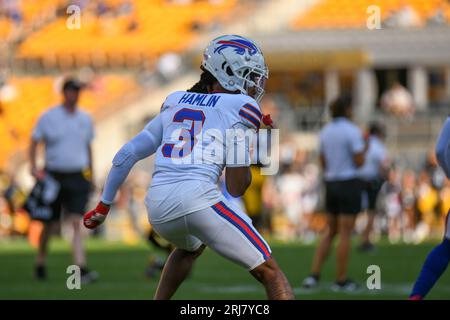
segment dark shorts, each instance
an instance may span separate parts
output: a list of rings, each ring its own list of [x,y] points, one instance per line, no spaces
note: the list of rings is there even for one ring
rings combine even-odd
[[[51,171],[46,171],[56,179],[60,185],[60,189],[56,200],[53,202],[52,207],[53,212],[51,221],[56,221],[60,219],[62,211],[66,213],[82,215],[85,213],[86,206],[88,201],[91,188],[91,183],[84,176],[82,172],[66,173],[62,173]]]
[[[326,209],[328,213],[336,215],[341,214],[350,214],[355,215],[361,212],[362,196],[362,187],[360,179],[349,179],[351,180],[335,181],[330,181],[326,182]]]
[[[363,187],[363,191],[364,195],[362,195],[368,198],[366,198],[367,202],[365,207],[370,210],[375,210],[376,206],[377,198],[383,184],[383,180],[379,179],[374,179],[372,180],[365,180],[361,181]]]

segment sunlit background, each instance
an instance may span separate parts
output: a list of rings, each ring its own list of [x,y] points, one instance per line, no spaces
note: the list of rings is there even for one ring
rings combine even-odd
[[[95,118],[94,176],[97,189],[92,195],[92,204],[96,202],[115,152],[157,114],[164,98],[173,91],[187,89],[198,80],[202,50],[212,38],[222,34],[240,34],[256,41],[265,55],[270,73],[261,107],[264,113],[270,113],[281,133],[280,170],[276,176],[261,176],[255,168],[253,184],[242,199],[242,205],[251,217],[258,220],[261,232],[281,245],[287,243],[301,247],[311,245],[324,225],[323,189],[317,154],[319,129],[329,118],[327,104],[341,92],[352,92],[354,99],[354,119],[364,131],[374,119],[383,124],[392,165],[389,181],[395,188],[380,194],[378,205],[379,213],[375,226],[375,239],[388,246],[397,246],[411,258],[419,245],[442,238],[445,216],[450,206],[450,183],[436,163],[433,151],[437,135],[450,110],[450,2],[445,0],[234,0],[72,0],[0,0],[0,246],[9,254],[30,250],[30,265],[18,268],[31,279],[32,248],[36,246],[42,224],[31,220],[21,206],[34,181],[30,174],[27,151],[33,126],[40,114],[61,101],[60,89],[64,76],[75,75],[86,85],[79,106]],[[109,221],[95,237],[120,242],[146,253],[145,236],[149,229],[143,198],[152,173],[152,157],[135,168],[118,196]],[[400,281],[406,288],[414,279],[426,251],[422,246],[417,253],[414,272]],[[307,258],[302,260],[304,271],[297,275],[299,279],[307,274],[310,253]],[[18,289],[14,297],[42,297]],[[356,233],[360,232],[366,221],[362,214],[357,223]],[[436,297],[450,297],[450,287],[446,286]],[[393,288],[390,297],[401,298],[405,292]],[[259,297],[259,291],[246,293],[241,297]],[[58,235],[68,239],[63,223]],[[202,291],[198,297],[208,298],[210,291]],[[296,271],[296,262],[283,261]],[[0,272],[4,260],[0,254]]]

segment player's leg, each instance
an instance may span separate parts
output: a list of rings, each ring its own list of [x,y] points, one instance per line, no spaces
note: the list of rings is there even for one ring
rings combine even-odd
[[[40,280],[45,280],[47,277],[46,264],[48,249],[50,238],[52,234],[56,229],[60,220],[61,214],[61,195],[59,194],[51,206],[52,214],[50,220],[43,223],[43,228],[40,235],[38,247],[38,251],[36,259],[35,268],[35,277]]]
[[[361,201],[365,204],[362,208],[362,211],[366,211],[366,215],[367,221],[365,226],[361,234],[361,244],[360,249],[364,251],[369,250],[371,245],[370,240],[370,234],[372,230],[373,226],[373,210],[372,203],[373,205],[371,182],[369,181],[361,181],[363,189],[363,201]]]
[[[60,181],[61,185],[61,202],[67,213],[66,220],[70,227],[72,232],[72,239],[71,243],[72,255],[74,264],[79,266],[81,270],[81,280],[84,284],[93,282],[97,280],[99,276],[98,273],[87,268],[87,262],[82,232],[82,218],[83,214],[86,210],[86,205],[89,198],[89,194],[90,182],[85,179],[83,175],[81,173],[77,174],[72,174],[62,177]]]
[[[311,271],[311,275],[319,279],[322,268],[324,263],[329,255],[332,244],[334,239],[337,234],[338,230],[338,225],[337,221],[338,221],[337,215],[331,214],[327,214],[327,227],[320,241],[315,253],[313,260]]]
[[[354,228],[356,218],[356,214],[342,214],[338,216],[338,224],[339,242],[337,248],[337,265],[336,263],[337,271],[337,283],[344,283],[347,279],[347,271],[348,263],[351,247],[351,239]]]
[[[52,221],[44,223],[43,228],[40,235],[38,247],[38,251],[35,264],[35,277],[40,280],[45,280],[47,277],[46,267],[46,263],[48,248],[49,240],[52,233],[56,226],[56,222]]]
[[[199,239],[189,234],[187,227],[187,216],[184,216],[165,223],[157,224],[153,224],[154,230],[161,236],[175,245],[176,248],[172,251],[164,266],[156,292],[154,298],[156,300],[165,300],[170,299],[189,274],[195,261],[201,254],[205,247]]]
[[[40,265],[42,266],[46,264],[47,251],[49,239],[53,223],[49,222],[50,223],[45,223],[43,224],[43,228],[40,235],[38,247],[38,252],[36,260],[36,265]]]
[[[338,216],[338,226],[339,242],[337,247],[336,266],[336,283],[332,288],[339,290],[354,291],[357,287],[356,283],[347,278],[347,272],[348,264],[351,248],[351,240],[357,215],[361,212],[362,196],[362,186],[361,181],[354,179],[353,180],[345,181],[341,186],[343,189],[340,195],[340,206],[341,212]]]
[[[164,252],[166,255],[163,259],[158,255],[153,254],[150,256],[148,265],[146,269],[145,273],[148,278],[153,278],[155,275],[160,273],[163,269],[167,259],[171,253],[175,248],[171,243],[164,239],[159,235],[155,232],[153,228],[151,228],[147,235],[147,239],[149,243],[156,249]]]
[[[369,251],[373,249],[373,245],[370,238],[373,231],[375,218],[376,218],[376,204],[378,195],[382,185],[382,181],[375,180],[367,183],[370,185],[366,185],[366,190],[368,199],[367,222],[366,226],[362,233],[361,238],[362,243],[360,248],[364,251]]]
[[[371,247],[372,245],[370,238],[373,229],[375,218],[375,211],[369,209],[367,212],[367,222],[365,227],[361,235],[361,239],[362,245],[365,249]]]
[[[253,226],[250,218],[225,201],[221,201],[212,207],[187,216],[189,229],[195,236],[217,253],[226,258],[246,268],[264,286],[269,299],[294,299],[293,291],[284,274],[275,261],[271,256],[271,250],[266,242]]]
[[[429,253],[425,261],[421,271],[416,281],[412,291],[409,297],[412,300],[420,300],[424,298],[435,284],[440,277],[444,272],[450,262],[450,210],[446,219],[446,227],[444,240]]]
[[[252,270],[250,272],[258,281],[262,283],[265,288],[267,296],[269,300],[291,300],[295,299],[292,289],[287,279],[282,271],[279,267],[274,259],[271,257],[263,263]]]
[[[337,215],[340,211],[339,194],[340,190],[339,183],[333,182],[326,182],[325,187],[325,204],[327,213],[327,225],[325,230],[323,233],[315,252],[313,259],[311,270],[311,274],[303,280],[302,285],[305,288],[313,288],[318,286],[320,278],[320,274],[324,263],[329,255],[332,244],[338,230],[337,225]]]
[[[72,254],[74,264],[80,266],[81,276],[81,280],[83,284],[91,283],[99,279],[99,275],[95,270],[90,270],[87,266],[87,262],[85,250],[83,242],[82,227],[81,228],[82,223],[81,219],[82,215],[77,213],[68,214],[67,221],[70,226],[72,230],[72,240],[71,244]]]
[[[67,218],[67,222],[70,226],[72,231],[72,243],[71,241],[72,249],[72,255],[74,263],[82,268],[86,267],[86,258],[81,231],[81,215],[74,213],[70,213]]]
[[[154,298],[156,300],[167,300],[171,298],[178,288],[190,273],[190,272],[195,261],[201,254],[206,246],[201,245],[201,247],[194,251],[189,251],[177,248],[171,253],[163,269],[161,276]]]

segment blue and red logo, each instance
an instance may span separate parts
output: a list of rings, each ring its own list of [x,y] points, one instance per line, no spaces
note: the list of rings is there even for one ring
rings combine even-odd
[[[218,41],[219,47],[218,47],[214,50],[215,54],[216,52],[220,53],[223,49],[230,47],[234,48],[236,53],[240,55],[244,55],[246,51],[252,56],[258,52],[258,48],[252,43],[248,41],[241,39],[234,39],[230,40],[222,40]]]

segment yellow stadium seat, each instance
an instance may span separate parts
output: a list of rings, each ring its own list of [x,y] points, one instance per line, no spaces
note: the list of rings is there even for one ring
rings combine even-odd
[[[405,4],[410,5],[417,13],[421,20],[422,24],[439,9],[444,10],[446,17],[449,18],[449,10],[450,4],[445,0],[380,0],[375,2],[372,0],[342,0],[338,1],[330,0],[324,0],[315,5],[307,12],[301,15],[294,20],[292,24],[292,29],[337,28],[365,28],[367,15],[366,10],[370,5],[376,5],[380,7],[382,16],[384,19],[390,12],[398,10]]]
[[[0,145],[0,168],[4,167],[9,157],[18,151],[22,150],[28,146],[32,128],[40,114],[48,108],[57,104],[60,100],[60,95],[55,86],[55,78],[48,76],[26,76],[9,79],[9,84],[15,87],[17,91],[16,97],[10,101],[1,101],[2,108],[3,112],[0,116],[0,138],[2,142]],[[124,75],[107,75],[101,76],[101,83],[104,84],[95,90],[87,90],[82,93],[80,101],[80,105],[84,109],[94,113],[101,108],[113,102],[119,97],[136,88],[137,85],[132,77]]]
[[[58,19],[52,23],[33,34],[20,45],[18,52],[19,58],[24,59],[36,58],[48,61],[46,55],[49,44],[57,57],[57,61],[64,65],[79,65],[83,62],[90,62],[97,66],[103,66],[108,63],[123,65],[123,56],[132,49],[137,54],[133,54],[134,59],[152,54],[159,55],[169,51],[180,51],[188,47],[196,33],[191,29],[194,23],[206,24],[221,18],[236,5],[237,0],[225,0],[218,4],[206,2],[195,2],[183,5],[170,3],[163,1],[134,0],[135,13],[117,18],[105,17],[95,17],[83,19],[81,30],[67,30],[65,19]],[[121,0],[107,0],[107,5],[114,6],[121,4]],[[91,58],[89,60],[76,57],[80,53]],[[74,55],[76,58],[66,58],[65,55]]]

